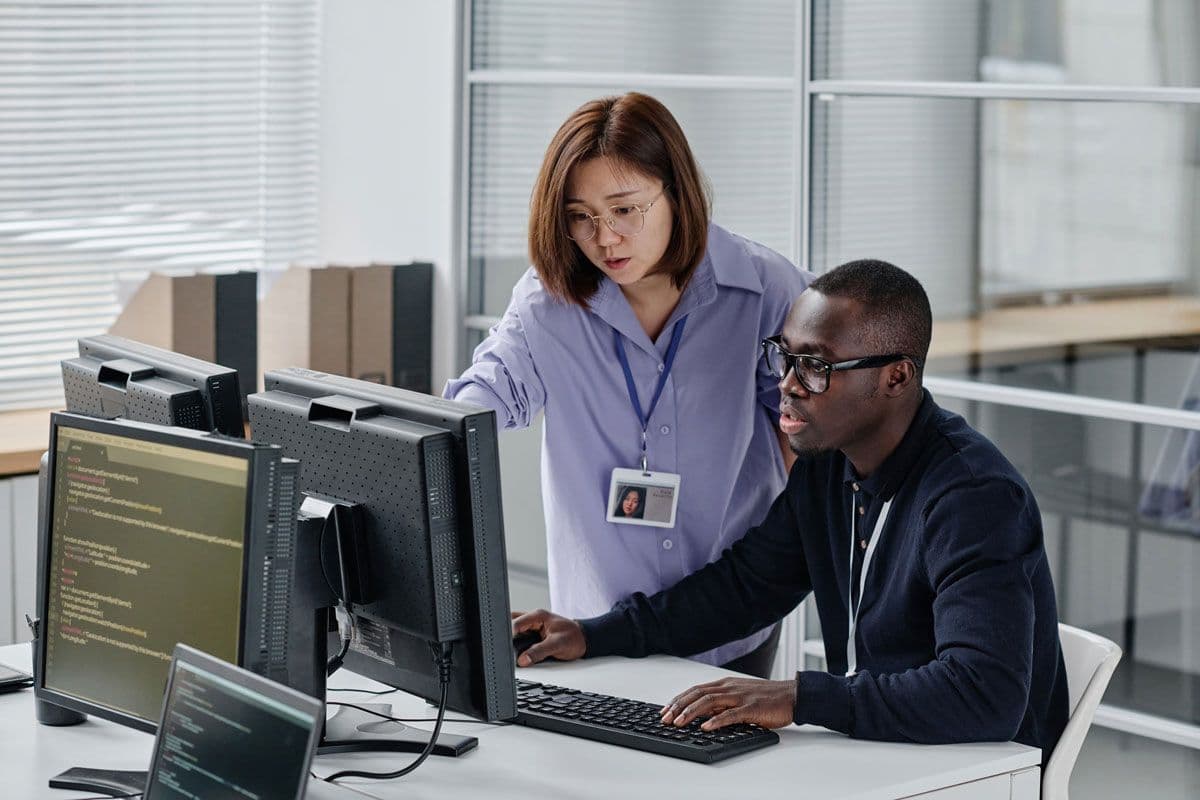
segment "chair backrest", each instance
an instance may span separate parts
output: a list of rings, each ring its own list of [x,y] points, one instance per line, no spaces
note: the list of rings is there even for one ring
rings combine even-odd
[[[1069,779],[1081,747],[1098,706],[1121,655],[1121,649],[1113,642],[1105,638],[1071,626],[1060,624],[1059,631],[1064,663],[1067,674],[1070,710],[1070,717],[1062,735],[1046,765],[1042,781],[1042,800],[1067,800]]]

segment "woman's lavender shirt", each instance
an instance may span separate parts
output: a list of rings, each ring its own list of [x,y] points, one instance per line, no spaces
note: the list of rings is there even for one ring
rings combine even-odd
[[[653,594],[713,560],[762,518],[785,484],[783,463],[776,431],[779,397],[777,383],[760,363],[760,340],[780,332],[791,304],[812,278],[774,251],[712,225],[706,252],[657,342],[650,341],[618,286],[606,278],[585,309],[553,299],[531,268],[516,285],[507,312],[475,352],[471,368],[445,386],[444,396],[494,409],[502,429],[524,428],[544,410],[541,478],[546,522],[552,610],[570,617],[590,617],[606,612],[615,602],[636,591]],[[639,465],[641,430],[615,350],[613,330],[619,330],[644,409],[657,383],[674,322],[688,316],[676,359],[647,430],[650,469],[682,475],[675,528],[671,529],[608,523],[605,518],[612,468]],[[709,664],[722,664],[759,646],[767,630],[694,657]]]

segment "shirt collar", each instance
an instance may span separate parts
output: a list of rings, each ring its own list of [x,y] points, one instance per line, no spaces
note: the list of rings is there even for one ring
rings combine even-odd
[[[752,265],[756,257],[749,250],[751,243],[714,224],[710,224],[707,241],[706,260],[711,260],[716,283],[725,287],[741,289],[761,294],[764,290],[759,271]]]
[[[605,276],[588,303],[589,309],[602,320],[623,334],[628,341],[649,353],[659,355],[658,351],[645,332],[617,284]],[[670,331],[680,318],[716,300],[718,280],[712,257],[712,248],[708,247],[702,260],[691,276],[676,307],[664,327],[664,334]],[[712,226],[710,226],[709,245],[713,243]]]
[[[843,480],[849,490],[853,492],[853,484],[857,483],[862,490],[873,497],[886,501],[892,499],[924,450],[932,430],[932,423],[936,406],[928,390],[922,389],[922,402],[900,443],[871,476],[862,480],[858,479],[849,460],[845,458]]]

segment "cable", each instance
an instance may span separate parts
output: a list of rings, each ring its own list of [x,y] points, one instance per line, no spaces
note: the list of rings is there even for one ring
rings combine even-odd
[[[331,512],[331,516],[327,516],[321,530],[318,543],[319,560],[322,574],[327,586],[338,602],[335,608],[341,640],[341,647],[339,652],[327,661],[326,670],[326,678],[332,676],[343,664],[353,638],[355,627],[352,603],[349,596],[346,566],[341,556],[340,538],[338,551],[339,555],[338,562],[341,591],[335,589],[329,577],[324,561],[325,536],[331,519],[337,525],[337,512],[335,507]]]
[[[326,667],[326,678],[332,676],[343,664],[353,638],[352,629],[350,629],[349,633],[340,635],[342,639],[340,651],[335,656],[328,660]],[[342,628],[339,614],[339,634]]]
[[[326,705],[350,708],[389,721],[402,723],[421,722],[435,722],[437,718],[405,718],[388,715],[363,706],[337,701],[326,701]],[[507,726],[512,723],[506,722],[489,721],[470,719],[444,719],[447,724],[472,724],[502,726]]]
[[[324,780],[331,783],[343,777],[357,777],[380,780],[387,780],[401,777],[410,773],[422,764],[433,751],[440,733],[446,711],[449,685],[452,669],[452,643],[430,643],[430,647],[439,671],[440,697],[435,727],[428,743],[418,757],[404,768],[388,773],[376,773],[354,770],[343,770],[326,777]]]
[[[371,690],[355,688],[341,688],[327,687],[327,692],[346,692],[359,693],[377,696],[396,692],[398,690],[394,688],[389,688],[382,690]]]
[[[143,792],[134,792],[134,793],[115,795],[98,795],[78,799],[80,800],[119,800],[122,798],[127,798],[142,797]]]

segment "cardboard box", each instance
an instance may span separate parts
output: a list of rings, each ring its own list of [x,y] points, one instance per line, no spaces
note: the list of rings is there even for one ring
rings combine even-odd
[[[278,278],[259,306],[259,322],[260,338],[259,361],[263,371],[286,367],[300,367],[344,376],[350,373],[350,267],[339,266],[319,268],[292,266]]]
[[[152,273],[133,295],[108,332],[238,370],[242,399],[257,386],[258,375],[257,273],[249,270],[231,273],[174,276]]]
[[[432,371],[432,313],[433,265],[424,261],[398,265],[375,265],[354,269],[351,274],[351,302],[350,377],[427,393],[431,393]]]

